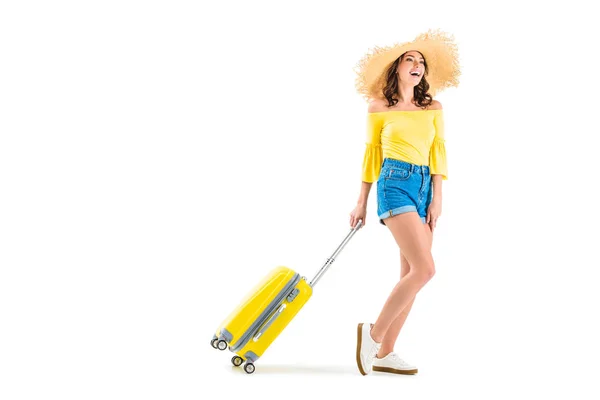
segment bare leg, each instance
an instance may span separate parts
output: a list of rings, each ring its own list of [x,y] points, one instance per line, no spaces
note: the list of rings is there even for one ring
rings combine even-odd
[[[382,341],[382,345],[376,357],[382,358],[394,350],[395,343],[409,313],[416,298],[415,296],[390,326]],[[410,265],[404,256],[401,253],[401,279],[407,275],[410,270]]]
[[[384,305],[371,331],[372,338],[377,342],[381,343],[386,333],[392,324],[412,301],[425,284],[435,275],[435,266],[431,252],[430,240],[424,228],[420,218],[416,212],[408,212],[386,219],[386,225],[391,231],[397,243],[411,267],[409,272],[396,284]]]
[[[395,344],[399,334],[411,310],[414,303],[415,297],[411,301],[394,321],[390,326],[382,341],[382,345],[376,357],[382,358],[394,350]],[[410,264],[404,255],[400,251],[401,263],[401,272],[400,277],[403,278],[408,274],[411,268]],[[429,247],[431,250],[432,238],[432,233],[429,224],[422,224],[428,235],[429,241]]]

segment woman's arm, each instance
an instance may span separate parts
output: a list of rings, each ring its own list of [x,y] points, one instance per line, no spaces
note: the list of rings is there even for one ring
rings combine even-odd
[[[443,176],[440,174],[433,174],[432,176],[431,174],[433,189],[433,200],[437,200],[441,202],[442,198],[442,184]]]
[[[372,184],[372,182],[368,182],[362,181],[361,186],[361,188],[358,200],[357,205],[363,207],[367,208],[366,207],[368,203],[368,199],[370,191]]]

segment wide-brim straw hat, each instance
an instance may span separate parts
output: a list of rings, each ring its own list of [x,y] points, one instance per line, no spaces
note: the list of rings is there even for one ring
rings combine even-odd
[[[396,59],[407,51],[416,50],[423,54],[429,71],[425,78],[430,86],[428,93],[433,97],[445,88],[457,87],[459,83],[460,69],[457,46],[454,42],[453,36],[439,30],[431,30],[418,35],[413,41],[398,43],[384,47],[376,46],[372,48],[360,60],[354,69],[357,74],[355,85],[357,92],[367,100],[375,98],[383,98],[383,89],[385,85],[385,72]]]

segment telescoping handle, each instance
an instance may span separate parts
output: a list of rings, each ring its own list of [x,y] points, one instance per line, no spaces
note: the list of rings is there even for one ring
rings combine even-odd
[[[348,242],[353,236],[363,225],[362,220],[359,220],[355,226],[350,231],[342,242],[334,252],[327,260],[309,284],[313,289],[318,281],[331,265],[335,261],[335,257],[338,255]]]

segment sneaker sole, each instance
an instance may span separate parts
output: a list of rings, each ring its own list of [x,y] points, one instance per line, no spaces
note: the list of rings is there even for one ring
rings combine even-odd
[[[384,372],[397,374],[408,375],[412,375],[417,373],[419,369],[405,370],[399,370],[387,367],[383,367],[373,366],[373,371]]]
[[[359,370],[362,375],[367,375],[367,374],[362,367],[362,364],[360,358],[360,352],[362,341],[362,331],[363,323],[358,324],[357,333],[357,342],[356,359],[357,365]]]

